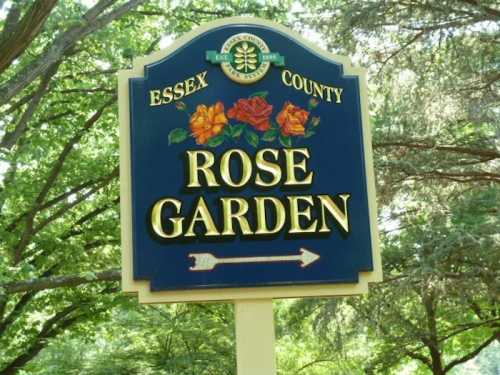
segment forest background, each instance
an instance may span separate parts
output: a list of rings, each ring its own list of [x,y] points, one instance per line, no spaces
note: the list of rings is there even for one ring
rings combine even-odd
[[[116,71],[130,67],[132,59],[168,46],[176,37],[208,21],[224,17],[245,15],[274,20],[299,31],[308,39],[337,54],[346,55],[369,70],[370,106],[385,281],[372,286],[367,296],[326,299],[283,300],[275,303],[280,375],[411,374],[500,374],[500,217],[499,213],[500,191],[500,8],[495,0],[313,0],[309,1],[223,0],[176,1],[162,0],[0,0],[0,375],[107,374],[216,375],[235,374],[233,310],[231,304],[190,304],[139,306],[136,300],[119,292],[120,261]]]

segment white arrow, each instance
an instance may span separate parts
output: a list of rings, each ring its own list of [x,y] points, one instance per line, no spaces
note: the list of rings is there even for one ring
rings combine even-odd
[[[210,253],[192,253],[188,256],[194,259],[194,265],[189,269],[192,271],[209,271],[214,269],[219,264],[230,264],[253,263],[285,262],[296,261],[301,261],[301,267],[304,268],[316,261],[320,258],[320,256],[304,248],[300,248],[300,255],[276,256],[246,257],[218,258]]]

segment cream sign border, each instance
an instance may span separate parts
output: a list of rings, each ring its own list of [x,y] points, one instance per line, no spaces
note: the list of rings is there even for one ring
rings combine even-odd
[[[132,69],[119,71],[118,76],[118,94],[120,133],[120,184],[122,268],[122,291],[129,293],[137,293],[140,303],[157,303],[259,299],[347,295],[362,294],[368,292],[368,283],[382,281],[381,260],[379,246],[379,236],[377,226],[377,215],[371,137],[368,114],[366,76],[364,69],[352,66],[348,58],[331,54],[309,43],[296,32],[275,23],[254,18],[240,17],[232,17],[208,23],[180,37],[168,48],[134,60]],[[237,288],[196,289],[172,291],[161,291],[151,292],[150,281],[137,281],[133,279],[133,258],[131,184],[130,110],[129,95],[129,78],[143,77],[145,66],[156,62],[171,54],[196,37],[212,29],[227,25],[246,25],[244,24],[258,25],[273,29],[291,37],[324,58],[342,64],[346,75],[359,76],[365,160],[372,246],[373,272],[360,272],[358,283],[348,284],[330,284]]]

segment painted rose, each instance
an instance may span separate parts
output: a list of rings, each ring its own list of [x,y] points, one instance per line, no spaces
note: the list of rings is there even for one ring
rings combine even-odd
[[[228,111],[228,117],[251,125],[257,130],[262,131],[270,130],[270,117],[272,113],[273,106],[268,103],[265,99],[259,96],[256,96],[248,99],[239,99]]]
[[[206,144],[209,139],[220,134],[228,122],[228,120],[224,112],[224,107],[223,103],[219,101],[214,105],[208,107],[205,105],[198,105],[195,113],[192,114],[190,118],[190,127],[192,134],[195,138],[197,144]]]
[[[276,120],[280,127],[283,135],[288,136],[305,135],[305,126],[307,122],[309,116],[309,112],[289,102],[285,102],[285,103],[280,113],[277,115]]]

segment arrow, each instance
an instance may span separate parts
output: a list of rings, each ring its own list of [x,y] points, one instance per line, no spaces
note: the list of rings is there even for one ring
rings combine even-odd
[[[276,256],[246,257],[220,258],[215,257],[212,253],[192,253],[188,256],[194,259],[194,266],[190,267],[190,271],[211,271],[219,264],[231,264],[254,263],[284,262],[297,261],[301,262],[301,267],[304,268],[316,261],[320,258],[320,256],[304,248],[300,248],[300,255]]]

